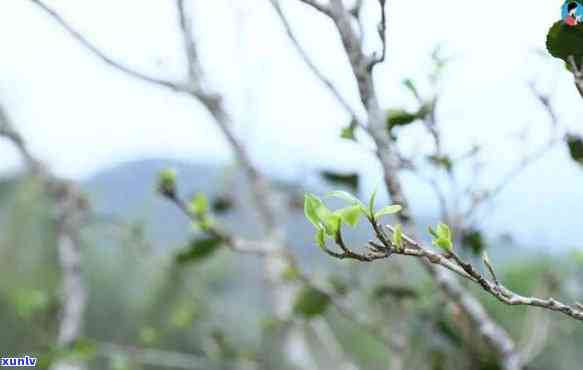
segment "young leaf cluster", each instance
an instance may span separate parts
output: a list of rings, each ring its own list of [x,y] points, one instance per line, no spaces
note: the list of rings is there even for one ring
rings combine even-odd
[[[376,190],[372,195],[367,205],[351,194],[344,191],[334,191],[326,195],[327,197],[338,198],[349,204],[346,207],[333,211],[328,208],[320,198],[313,194],[305,194],[304,212],[306,217],[316,229],[316,233],[315,238],[316,244],[322,248],[326,248],[326,238],[337,240],[340,234],[342,223],[351,227],[356,226],[363,215],[370,221],[373,222],[384,216],[394,214],[401,210],[401,206],[397,205],[390,205],[377,210],[375,209]]]
[[[440,248],[447,253],[453,252],[453,240],[452,233],[448,225],[443,223],[439,223],[435,229],[429,226],[429,232],[433,239],[432,244]]]

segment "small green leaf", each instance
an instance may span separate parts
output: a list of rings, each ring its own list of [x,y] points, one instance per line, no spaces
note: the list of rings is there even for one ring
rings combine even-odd
[[[393,239],[392,241],[398,251],[401,251],[403,248],[403,230],[402,225],[398,224],[394,229],[393,236],[392,234]]]
[[[331,197],[340,199],[345,201],[352,205],[358,205],[362,207],[362,209],[366,209],[363,203],[357,198],[351,194],[345,191],[332,191],[334,192],[330,192],[325,195],[327,197]]]
[[[331,212],[318,197],[312,194],[306,194],[305,197],[304,212],[309,221],[319,230],[323,229],[327,235],[334,237],[340,229],[341,217]]]
[[[330,297],[326,294],[316,289],[309,287],[304,287],[299,293],[295,301],[293,309],[295,313],[306,318],[311,318],[323,315],[326,311],[330,303]]]
[[[441,238],[451,240],[452,235],[449,226],[443,223],[440,223],[437,227],[436,231],[438,236]]]
[[[358,205],[354,206],[348,207],[335,211],[335,215],[336,213],[341,218],[344,223],[352,227],[356,226],[362,214],[362,208]]]
[[[435,239],[433,242],[433,244],[437,246],[446,252],[450,253],[453,249],[453,245],[451,241],[451,240],[439,238],[440,239]]]
[[[341,225],[342,220],[340,216],[332,213],[327,213],[322,219],[324,226],[324,230],[326,234],[327,235],[334,238],[338,233],[340,231]]]
[[[479,256],[482,252],[486,250],[487,245],[482,234],[479,230],[475,229],[469,229],[464,231],[461,238],[461,242],[462,246],[470,250],[475,256]]]
[[[567,143],[570,155],[573,160],[580,164],[583,164],[583,139],[577,135],[569,134],[565,137]]]
[[[386,122],[388,129],[391,130],[395,127],[400,126],[405,126],[410,124],[420,118],[417,113],[410,112],[404,109],[392,109],[387,111],[387,115]]]
[[[208,213],[209,205],[207,197],[203,194],[201,193],[197,193],[189,205],[189,211],[193,213],[195,215],[199,217],[203,217],[204,216]]]
[[[202,239],[195,239],[190,242],[188,247],[184,250],[180,252],[176,255],[176,263],[183,264],[191,262],[197,262],[202,260],[210,256],[216,252],[221,244],[221,240],[217,238],[206,238]]]
[[[305,195],[304,212],[306,217],[317,229],[321,229],[323,226],[318,214],[318,209],[323,205],[321,200],[316,196],[309,193]]]
[[[341,138],[348,140],[355,141],[356,141],[355,132],[356,129],[358,124],[354,119],[353,121],[351,121],[350,125],[342,129],[341,134]]]
[[[322,249],[326,249],[325,232],[323,228],[316,230],[315,239],[315,241],[318,246]]]
[[[359,175],[355,173],[344,174],[327,171],[322,171],[321,176],[327,181],[333,184],[336,184],[341,186],[345,186],[349,188],[354,192],[358,191],[359,179]]]
[[[420,96],[419,95],[417,88],[414,81],[411,79],[407,78],[402,81],[403,85],[416,97]]]
[[[386,215],[396,214],[402,210],[402,206],[398,205],[391,205],[383,208],[375,213],[375,219],[378,219]]]
[[[445,155],[432,155],[428,157],[428,159],[431,163],[437,167],[439,167],[443,168],[446,172],[451,173],[451,172],[453,168],[453,162],[451,158],[449,156]]]
[[[453,251],[453,243],[452,234],[450,229],[448,225],[440,223],[435,230],[429,226],[429,232],[433,238],[432,244],[439,247],[446,252],[449,253]]]
[[[166,169],[159,172],[157,188],[159,192],[163,195],[170,197],[176,197],[176,190],[177,174],[174,169]]]
[[[222,214],[226,213],[233,208],[234,204],[233,200],[230,196],[226,195],[220,195],[213,200],[212,205],[212,209],[214,213],[218,214]]]

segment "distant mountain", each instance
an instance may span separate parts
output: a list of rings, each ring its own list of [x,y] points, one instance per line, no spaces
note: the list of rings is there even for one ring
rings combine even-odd
[[[188,219],[175,207],[155,192],[155,185],[158,173],[165,168],[173,168],[177,171],[179,192],[186,199],[199,192],[206,194],[211,201],[226,200],[234,206],[220,217],[225,226],[237,234],[253,239],[261,236],[258,220],[245,178],[241,172],[235,167],[209,163],[190,163],[181,161],[160,159],[150,159],[125,163],[97,173],[83,184],[84,189],[90,194],[94,210],[102,217],[125,222],[143,221],[147,238],[153,241],[159,250],[175,249],[184,245],[192,234],[193,229]],[[331,185],[308,178],[303,178],[296,181],[275,176],[269,177],[280,192],[281,209],[287,232],[289,242],[294,252],[309,269],[325,266],[333,267],[335,261],[317,250],[313,240],[314,230],[303,214],[303,194],[307,191],[322,194],[333,189]],[[524,250],[508,241],[497,243],[490,252],[495,259],[500,254],[499,261],[507,261],[524,254]],[[357,246],[363,246],[371,236],[367,226],[363,223],[358,229],[347,231],[347,239]],[[419,227],[425,230],[427,225],[439,221],[422,215],[417,217]],[[528,250],[529,255],[536,254],[535,250]]]
[[[232,207],[219,217],[231,231],[249,238],[257,238],[261,236],[258,220],[244,175],[236,168],[214,164],[189,163],[175,160],[152,159],[125,163],[97,173],[83,184],[83,188],[90,196],[94,210],[101,217],[125,222],[139,221],[144,223],[147,235],[160,248],[175,248],[185,243],[192,232],[192,227],[188,219],[174,206],[155,192],[155,185],[159,171],[171,167],[177,171],[179,192],[186,199],[199,192],[203,193],[213,202],[220,201],[232,203]],[[289,242],[300,257],[318,263],[323,263],[329,259],[316,251],[313,240],[313,229],[303,215],[303,197],[306,187],[299,182],[295,184],[286,179],[272,178],[275,187],[280,190],[278,201],[282,203],[282,215],[290,236]],[[322,193],[330,189],[323,188],[319,191],[311,190]]]

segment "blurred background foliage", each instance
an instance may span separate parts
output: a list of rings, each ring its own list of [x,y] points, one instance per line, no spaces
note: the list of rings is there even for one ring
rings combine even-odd
[[[199,238],[196,231],[176,233],[167,242],[154,237],[164,233],[165,225],[184,222],[178,212],[158,199],[150,182],[127,194],[129,206],[116,204],[116,212],[103,211],[86,222],[83,231],[83,272],[90,294],[85,322],[85,338],[65,354],[54,349],[60,295],[59,272],[49,204],[35,180],[24,177],[4,177],[0,185],[1,224],[0,273],[0,346],[4,353],[40,353],[45,368],[58,356],[81,356],[95,369],[173,369],[171,360],[164,365],[152,360],[185,356],[191,368],[210,369],[251,368],[285,369],[284,361],[275,344],[283,324],[272,318],[264,280],[258,272],[260,261],[254,257],[235,255],[222,248],[181,263],[177,259],[191,241]],[[350,308],[380,332],[372,333],[348,319],[317,292],[302,292],[295,306],[296,318],[304,329],[316,357],[325,365],[328,357],[318,336],[310,336],[312,322],[326,320],[338,338],[343,351],[362,369],[386,369],[389,360],[384,342],[377,336],[398,317],[398,310],[406,310],[410,315],[405,323],[412,334],[406,353],[407,362],[417,369],[496,369],[486,351],[469,333],[459,329],[460,316],[435,289],[434,284],[414,266],[407,266],[407,286],[391,280],[391,262],[368,265],[319,258],[321,254],[310,240],[312,232],[300,209],[290,209],[288,231],[305,234],[306,239],[294,238],[294,250],[313,276],[349,302]],[[576,369],[581,359],[578,343],[583,342],[583,328],[571,320],[534,309],[502,305],[473,286],[469,286],[482,301],[490,313],[507,329],[523,348],[530,348],[533,369]],[[490,253],[499,261],[499,274],[508,287],[524,294],[564,296],[580,296],[583,259],[581,252],[569,252],[563,255],[547,255],[527,246],[518,246],[508,242],[490,247]],[[240,221],[253,216],[236,206],[244,201],[245,188],[227,195],[218,187],[203,189],[198,186],[193,191],[208,191],[214,205],[229,198],[234,207],[221,208],[219,219],[234,230],[241,227]],[[149,171],[153,174],[161,164],[156,161],[141,161],[98,175],[83,186],[89,190],[109,179],[116,193],[127,190],[123,181],[112,181],[115,173]],[[105,194],[92,197],[97,209],[108,208]],[[187,172],[188,165],[177,163],[186,179],[202,168],[194,168]],[[357,230],[348,237],[355,241],[366,237],[366,230]],[[472,259],[476,235],[466,253]],[[148,354],[147,350],[167,352]],[[161,216],[174,212],[172,217]],[[134,194],[145,194],[143,199]]]

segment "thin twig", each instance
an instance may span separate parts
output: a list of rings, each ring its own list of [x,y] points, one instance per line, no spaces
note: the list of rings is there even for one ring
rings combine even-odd
[[[288,18],[283,11],[281,7],[280,0],[270,0],[270,1],[284,28],[288,37],[296,50],[306,65],[320,82],[324,84],[325,86],[346,112],[350,115],[352,119],[359,123],[362,128],[365,124],[360,121],[357,114],[348,102],[334,85],[329,78],[326,77],[322,72],[314,63],[295,35]]]
[[[115,60],[104,53],[72,26],[59,14],[53,9],[40,0],[28,0],[37,6],[63,27],[69,34],[88,50],[107,64],[125,73],[143,81],[171,89],[172,90],[186,92],[189,90],[183,84],[166,80],[152,76],[146,74],[135,70],[119,61]]]
[[[487,278],[476,268],[471,264],[466,262],[456,253],[452,251],[447,254],[442,254],[434,252],[420,243],[410,236],[403,235],[404,246],[399,248],[385,238],[380,237],[377,233],[377,237],[382,245],[372,244],[375,254],[380,250],[386,251],[384,258],[394,255],[400,255],[421,258],[433,264],[446,268],[471,281],[479,285],[485,291],[503,303],[510,305],[519,305],[532,306],[560,312],[579,321],[583,321],[583,312],[578,304],[568,305],[553,298],[541,299],[542,298],[524,296],[514,292],[502,285],[496,278],[492,281]],[[371,262],[378,259],[383,259],[383,257],[376,258],[370,257],[371,254],[361,254],[354,252],[344,244],[340,246],[343,251],[341,258],[352,259],[365,262]],[[490,272],[495,278],[494,269],[490,266]],[[386,226],[390,231],[394,233],[394,228],[390,226]]]

